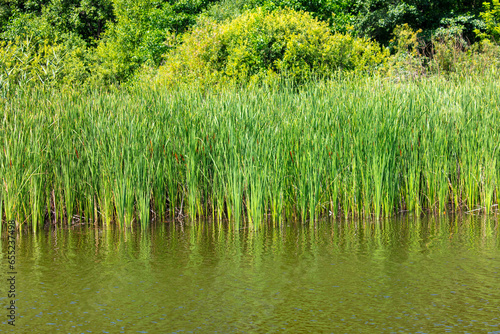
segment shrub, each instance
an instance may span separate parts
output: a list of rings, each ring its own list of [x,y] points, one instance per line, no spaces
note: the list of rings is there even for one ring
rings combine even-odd
[[[84,44],[73,44],[48,40],[26,35],[17,38],[13,41],[4,42],[0,42],[0,88],[5,89],[9,89],[18,86],[33,86],[37,85],[50,86],[61,86],[65,84],[81,84],[85,82],[90,78],[91,72],[91,65],[93,61],[89,52]]]
[[[469,46],[460,34],[453,35],[453,34],[439,35],[433,37],[432,42],[432,50],[431,59],[429,65],[432,72],[440,73],[442,72],[447,73],[459,71],[466,61],[467,57],[467,52]]]
[[[389,45],[392,54],[386,64],[387,66],[383,69],[383,73],[391,77],[404,78],[415,78],[420,76],[424,73],[423,60],[420,51],[422,43],[418,35],[422,33],[421,29],[414,31],[407,23],[400,26],[396,26],[393,33],[393,38],[389,41]]]
[[[497,71],[500,59],[498,55],[498,47],[493,44],[487,38],[480,42],[472,45],[463,37],[463,31],[460,26],[451,26],[447,29],[440,29],[436,30],[432,39],[431,50],[429,54],[428,69],[430,73],[439,74],[464,76],[476,74],[486,75],[486,72]]]
[[[64,55],[64,51],[60,45],[52,45],[47,41],[39,42],[28,37],[19,39],[15,42],[2,42],[0,49],[0,87],[5,88],[17,85],[25,85],[33,83],[43,83],[54,82],[60,78],[62,70],[62,62]]]
[[[174,51],[166,56],[166,64],[159,69],[160,79],[168,81],[181,79],[194,80],[235,80],[239,82],[260,80],[266,77],[281,75],[300,81],[314,75],[328,76],[337,70],[356,71],[370,70],[385,60],[386,54],[377,43],[366,39],[356,38],[348,34],[331,33],[327,24],[319,21],[306,12],[299,12],[289,9],[283,9],[270,12],[259,8],[253,11],[248,12],[229,22],[219,23],[208,19],[202,22],[183,37],[183,43]]]
[[[486,2],[483,4],[485,12],[480,13],[480,17],[484,20],[485,26],[485,31],[481,32],[478,28],[475,32],[481,39],[493,39],[496,43],[500,43],[500,0],[492,0],[492,3]]]

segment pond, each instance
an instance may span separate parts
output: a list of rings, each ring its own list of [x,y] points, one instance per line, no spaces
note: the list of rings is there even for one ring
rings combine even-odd
[[[16,312],[15,327],[7,323],[8,288],[7,237],[1,239],[3,277],[0,286],[1,332],[35,333],[201,333],[208,332],[231,333],[280,332],[385,333],[482,332],[500,333],[500,237],[497,217],[407,218],[379,221],[325,221],[309,225],[291,223],[280,227],[263,227],[259,232],[206,223],[186,224],[156,224],[145,230],[128,231],[95,229],[87,227],[23,233],[17,236],[15,268]]]

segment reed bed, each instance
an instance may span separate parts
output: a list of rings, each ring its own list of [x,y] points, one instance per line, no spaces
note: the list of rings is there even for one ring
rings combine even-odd
[[[15,219],[19,226],[30,226],[35,230],[47,223],[62,225],[82,222],[106,225],[115,224],[125,228],[139,223],[144,226],[153,220],[211,219],[214,223],[229,220],[236,228],[243,224],[256,227],[265,222],[277,225],[286,220],[314,221],[323,216],[380,218],[405,212],[442,214],[451,211],[498,213],[500,110],[500,82],[495,76],[457,79],[430,78],[419,81],[401,82],[374,78],[350,79],[311,83],[298,89],[285,84],[279,87],[208,89],[151,89],[141,86],[105,92],[101,91],[22,89],[4,96],[0,129],[0,214],[4,221]]]

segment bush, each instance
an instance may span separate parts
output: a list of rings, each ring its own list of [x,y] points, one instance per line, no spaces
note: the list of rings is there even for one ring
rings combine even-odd
[[[486,2],[483,4],[485,12],[480,13],[480,16],[483,20],[485,24],[485,28],[483,32],[478,29],[474,32],[482,39],[486,39],[490,40],[493,39],[496,43],[500,43],[500,0],[492,0],[492,3]]]
[[[394,32],[394,37],[390,42],[392,54],[380,74],[397,80],[408,79],[416,79],[423,76],[436,75],[447,77],[462,77],[480,75],[490,75],[498,72],[500,68],[500,48],[487,40],[471,45],[467,43],[458,30],[452,29],[437,29],[430,43],[424,43],[420,37],[421,30],[415,31],[407,25],[397,26]]]
[[[327,24],[319,21],[306,12],[299,12],[289,9],[278,10],[271,12],[258,8],[231,21],[223,23],[207,20],[201,23],[183,37],[183,43],[175,50],[166,56],[166,64],[160,68],[159,72],[161,80],[174,81],[179,79],[212,81],[233,80],[240,82],[253,81],[283,75],[297,81],[302,81],[313,75],[328,76],[337,70],[354,71],[364,71],[371,70],[383,61],[387,55],[376,42],[365,39],[356,38],[347,34],[331,33]]]
[[[449,35],[438,35],[433,37],[432,44],[432,52],[429,64],[429,69],[433,72],[440,73],[442,72],[447,73],[460,71],[467,59],[469,45],[459,33],[455,35],[451,34]]]
[[[9,89],[19,86],[59,86],[85,83],[91,76],[91,66],[93,59],[84,44],[72,44],[48,40],[26,35],[17,38],[16,40],[7,42],[0,42],[0,89]]]
[[[419,77],[424,73],[423,60],[420,50],[422,47],[422,42],[418,35],[422,33],[421,29],[414,31],[408,24],[404,24],[395,28],[393,34],[394,37],[389,41],[389,46],[392,53],[382,72],[390,77],[405,78],[414,78]]]

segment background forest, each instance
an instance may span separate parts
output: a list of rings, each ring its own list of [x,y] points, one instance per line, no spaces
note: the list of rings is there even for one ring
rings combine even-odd
[[[77,85],[105,86],[141,81],[164,85],[194,82],[212,84],[228,82],[261,82],[284,76],[299,81],[318,76],[327,77],[335,74],[351,72],[366,74],[378,72],[399,77],[410,77],[433,74],[470,73],[498,67],[499,59],[498,43],[500,39],[500,4],[498,0],[488,2],[455,0],[327,0],[320,1],[300,0],[185,0],[175,1],[133,0],[3,0],[0,6],[0,85],[4,88],[41,84],[51,86]]]

